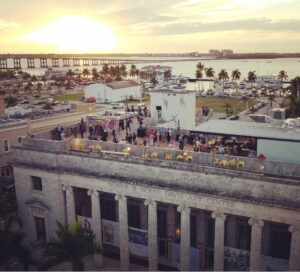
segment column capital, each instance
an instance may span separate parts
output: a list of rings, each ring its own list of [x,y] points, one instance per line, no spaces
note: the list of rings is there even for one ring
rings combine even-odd
[[[298,232],[300,235],[300,224],[292,224],[294,225],[290,225],[288,229],[289,231],[289,232],[293,233]]]
[[[256,218],[250,218],[248,221],[248,223],[252,226],[257,225],[259,227],[263,227],[264,225],[264,221],[261,219],[254,217]]]
[[[177,209],[178,212],[182,213],[187,212],[185,213],[190,213],[190,209],[191,210],[186,204],[182,204],[178,206]]]
[[[212,214],[212,218],[217,219],[222,219],[220,220],[225,221],[226,217],[226,215],[222,212],[218,211],[214,211]]]
[[[62,191],[67,191],[71,193],[73,193],[73,188],[71,186],[67,185],[64,185],[64,183],[61,187]]]
[[[124,195],[120,193],[115,195],[115,200],[118,201],[122,201],[126,202],[127,201],[127,197]]]
[[[97,190],[93,190],[89,189],[87,192],[87,195],[94,197],[99,197],[99,192]]]
[[[157,206],[157,202],[150,198],[151,199],[147,199],[144,201],[144,205],[147,206],[152,206],[154,208],[158,207]]]

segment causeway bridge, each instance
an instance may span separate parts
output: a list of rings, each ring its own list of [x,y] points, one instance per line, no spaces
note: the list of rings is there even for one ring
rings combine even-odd
[[[196,61],[205,60],[202,58],[191,57],[187,58],[178,58],[154,59],[150,59],[118,57],[101,57],[85,55],[44,54],[4,54],[0,55],[0,69],[18,69],[27,68],[31,69],[36,68],[52,68],[67,67],[90,66],[98,66],[106,64],[111,65],[133,64],[150,63],[178,62],[179,61]]]

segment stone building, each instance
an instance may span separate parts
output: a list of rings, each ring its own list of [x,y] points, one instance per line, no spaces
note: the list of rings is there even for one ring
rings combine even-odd
[[[22,146],[15,147],[13,162],[18,205],[28,243],[35,248],[55,236],[56,220],[65,223],[71,223],[80,218],[86,227],[93,230],[96,236],[96,241],[102,246],[104,254],[113,254],[120,257],[121,270],[129,270],[131,262],[145,263],[145,269],[154,270],[167,268],[186,270],[300,270],[300,169],[298,163],[279,162],[197,152],[184,152],[179,150],[122,145],[78,139],[68,139],[59,142],[36,138],[25,138]]]

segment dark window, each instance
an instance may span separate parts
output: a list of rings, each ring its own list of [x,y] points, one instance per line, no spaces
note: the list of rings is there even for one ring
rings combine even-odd
[[[179,244],[180,243],[181,225],[181,212],[180,214],[177,210],[175,213],[175,238],[174,242]]]
[[[191,247],[197,247],[197,218],[195,214],[191,214],[190,219],[190,243]]]
[[[156,106],[156,110],[159,111],[163,110],[162,109],[162,107],[160,106]]]
[[[85,217],[91,217],[91,197],[87,194],[87,190],[86,189],[78,188],[74,188],[74,192],[75,206],[76,215],[79,215]]]
[[[22,137],[18,137],[17,140],[18,144],[21,144],[22,142]]]
[[[110,199],[100,198],[101,206],[101,217],[104,219],[116,222],[116,202],[114,199]]]
[[[46,241],[46,235],[45,220],[44,218],[36,217],[34,217],[36,229],[37,240],[40,241]]]
[[[5,139],[3,142],[3,148],[4,152],[8,152],[9,150],[9,140]]]
[[[288,260],[290,255],[291,234],[288,230],[288,226],[283,224],[273,224],[273,222],[270,226],[270,245],[269,243],[270,249],[270,254],[272,257],[284,259]]]
[[[128,225],[129,227],[140,228],[140,205],[138,204],[128,203]]]
[[[251,227],[249,224],[247,219],[238,219],[237,222],[237,244],[236,246],[237,248],[249,251],[250,250],[251,236]]]
[[[214,239],[215,225],[215,221],[211,216],[207,216],[206,221],[206,235],[207,233],[206,240],[206,246],[209,248],[214,248]]]
[[[167,238],[167,211],[162,209],[158,209],[157,212],[157,217],[158,237],[165,238]]]
[[[33,190],[42,191],[42,178],[40,177],[35,176],[31,176],[32,188]]]

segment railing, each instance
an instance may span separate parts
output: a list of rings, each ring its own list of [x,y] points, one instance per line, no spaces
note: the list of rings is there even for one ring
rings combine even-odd
[[[228,155],[214,154],[181,150],[169,148],[148,147],[125,144],[117,144],[77,138],[68,139],[61,141],[57,141],[33,138],[25,138],[22,146],[24,146],[44,151],[55,151],[66,152],[75,151],[93,155],[122,157],[126,158],[153,161],[161,162],[166,161],[172,161],[201,166],[207,166],[222,169],[227,170],[231,170],[268,175],[289,177],[300,181],[300,169],[299,164],[295,163],[268,161],[261,161],[257,158],[241,157]]]

